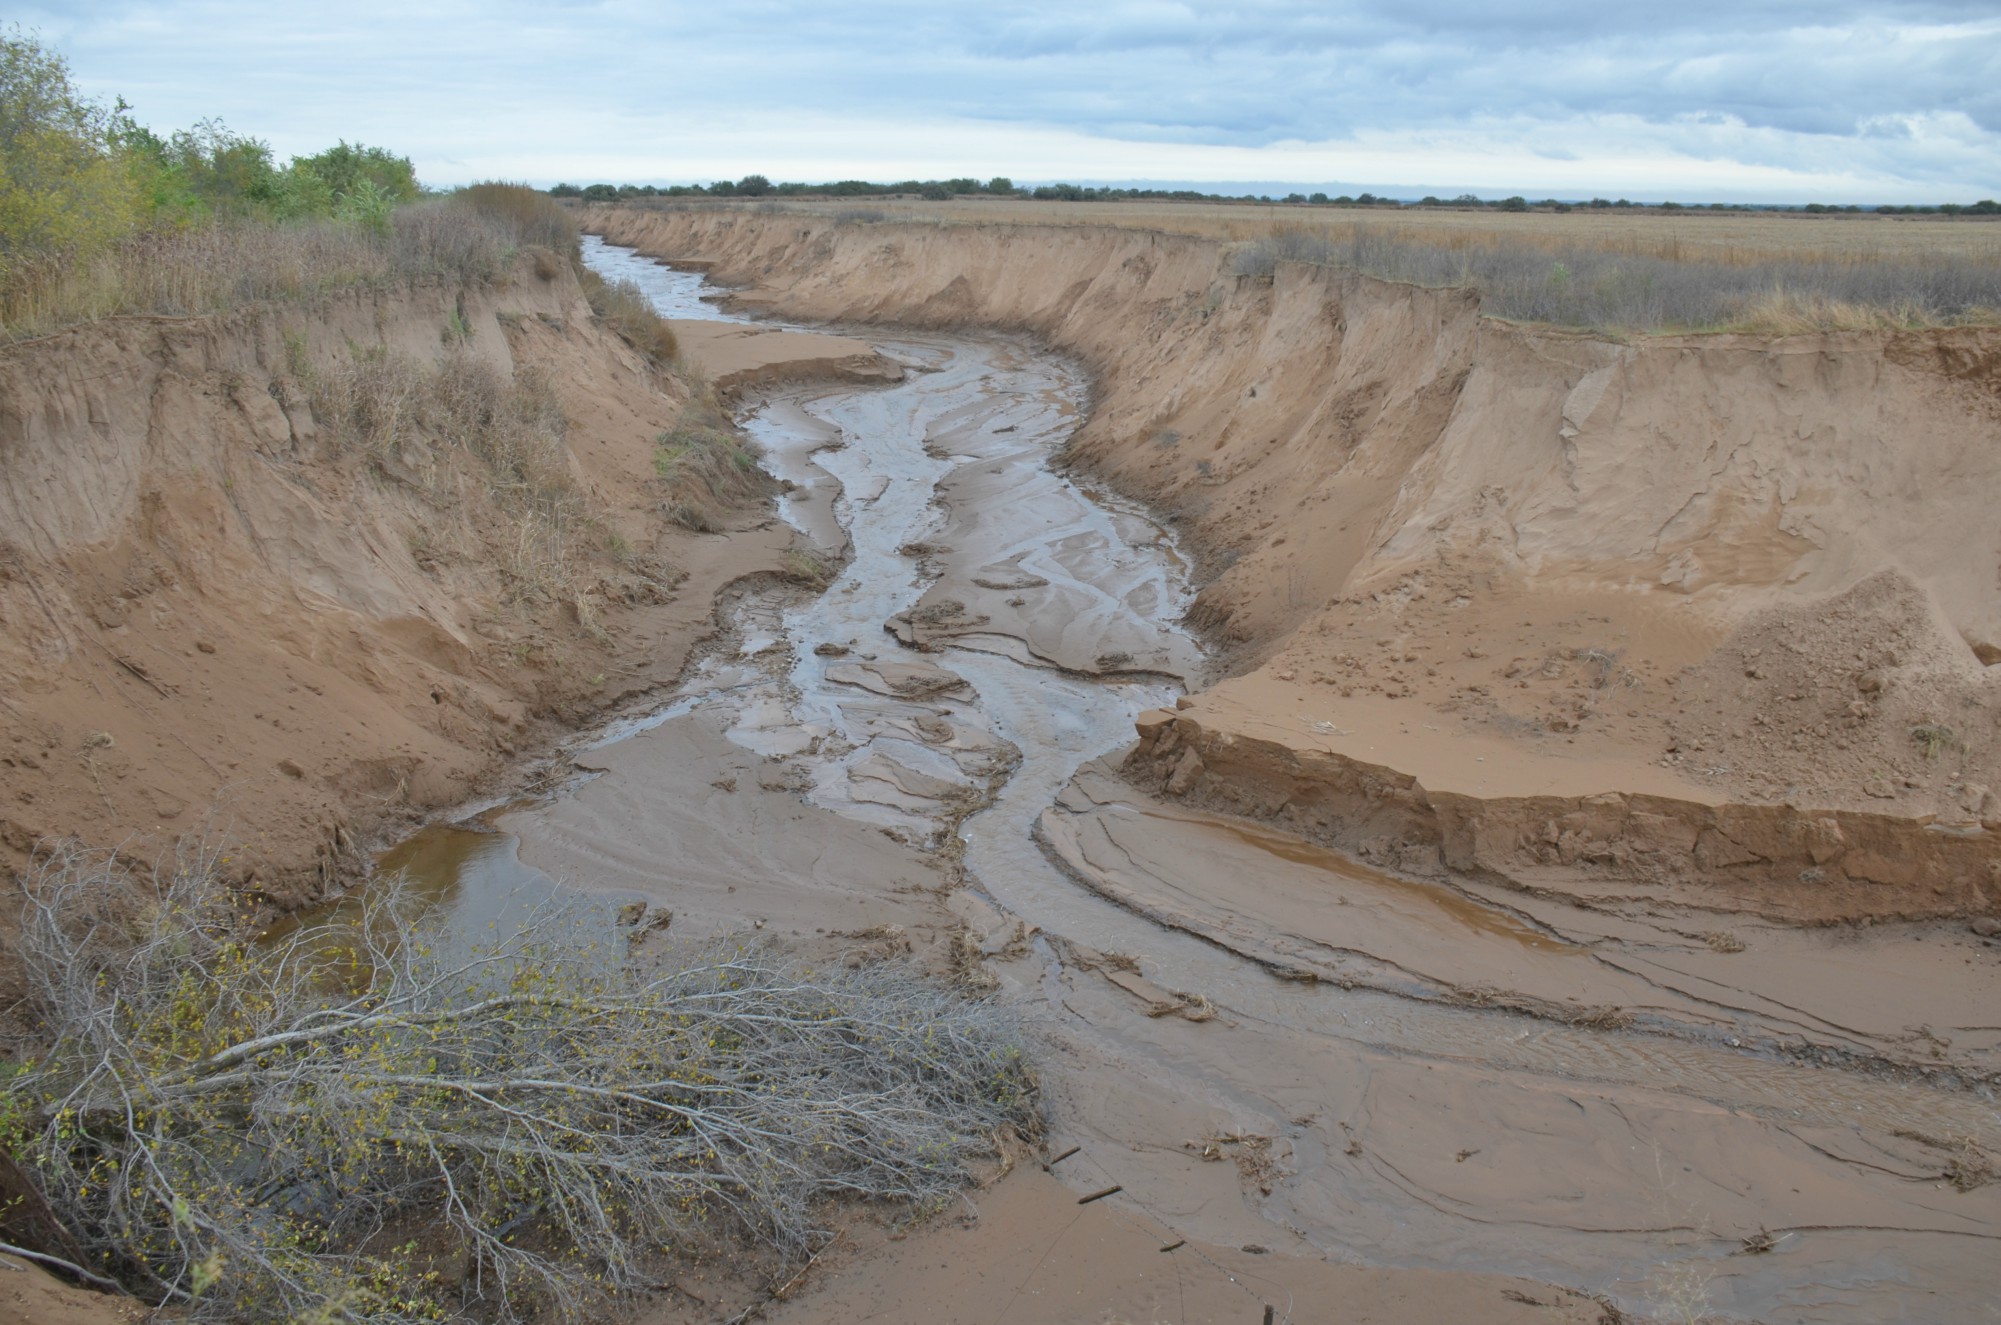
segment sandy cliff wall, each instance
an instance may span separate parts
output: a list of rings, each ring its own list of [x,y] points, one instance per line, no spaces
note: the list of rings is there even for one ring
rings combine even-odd
[[[653,460],[655,435],[676,423],[690,392],[594,323],[570,269],[544,255],[491,286],[341,293],[320,302],[197,319],[115,318],[0,350],[0,844],[16,864],[39,838],[59,834],[149,851],[183,834],[208,832],[227,844],[238,877],[296,902],[342,870],[371,829],[465,797],[515,752],[580,713],[672,676],[709,621],[711,595],[723,580],[774,562],[782,533],[706,539],[665,528]],[[394,444],[365,442],[317,417],[313,402],[376,373],[372,418],[407,411]],[[542,418],[552,455],[496,454],[490,404],[462,399],[476,389]],[[431,416],[455,390],[465,436],[446,436]]]
[[[1933,824],[1968,838],[1916,870],[1956,906],[1984,904],[1970,860],[1992,859],[2001,812],[2001,716],[1985,662],[2001,659],[2001,333],[1994,330],[1612,339],[1485,320],[1467,294],[1390,285],[1349,272],[1282,263],[1272,278],[1234,277],[1224,248],[1192,238],[1083,227],[840,224],[799,216],[610,209],[588,222],[614,242],[703,265],[754,303],[806,318],[1025,330],[1084,360],[1097,376],[1096,408],[1074,444],[1075,459],[1176,516],[1204,558],[1205,584],[1195,610],[1242,681],[1231,710],[1342,730],[1392,714],[1418,743],[1472,733],[1504,739],[1529,756],[1587,760],[1613,793],[1651,773],[1671,773],[1694,803],[1764,804]],[[1765,883],[1801,872],[1793,853],[1745,847]],[[1815,878],[1843,879],[1835,861],[1803,867]]]

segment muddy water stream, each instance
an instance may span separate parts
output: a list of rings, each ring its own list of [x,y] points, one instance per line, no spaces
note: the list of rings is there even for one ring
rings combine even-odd
[[[751,592],[732,605],[733,648],[707,660],[659,711],[612,725],[576,753],[592,776],[553,798],[492,816],[499,833],[433,829],[390,855],[468,923],[485,924],[515,890],[567,885],[639,893],[676,910],[675,934],[758,926],[802,935],[900,923],[897,897],[926,889],[919,852],[956,833],[972,883],[950,905],[985,945],[1004,989],[1050,1042],[1045,1075],[1057,1141],[1085,1148],[1063,1171],[1073,1183],[1121,1183],[1134,1208],[1187,1236],[1374,1263],[1506,1271],[1599,1291],[1644,1314],[1701,1309],[1765,1321],[1943,1321],[1987,1318],[1998,1256],[1996,1188],[1962,1193],[1941,1179],[1940,1141],[2001,1142],[2001,1122],[1988,1095],[1904,1075],[1817,1066],[1713,1038],[1578,1024],[1409,997],[1387,960],[1374,987],[1281,979],[1234,951],[1114,905],[1053,864],[1035,829],[1086,764],[1131,742],[1133,717],[1201,679],[1201,652],[1176,623],[1187,598],[1184,564],[1165,533],[1138,510],[1082,489],[1047,465],[1077,422],[1087,385],[1073,365],[1008,339],[901,335],[872,339],[912,371],[900,386],[775,390],[744,418],[774,473],[792,482],[782,513],[813,544],[848,561],[825,593],[804,602]],[[1384,877],[1275,834],[1163,811],[1135,794],[1109,810],[1194,861],[1222,894],[1276,875],[1417,933],[1450,964],[1455,946],[1501,964],[1591,960],[1520,917],[1425,883]],[[591,239],[585,257],[604,274],[637,278],[669,316],[717,316],[699,281]],[[1251,944],[1299,946],[1284,925],[1247,904],[1225,917]],[[915,619],[952,626],[931,650],[905,648],[884,624]],[[1204,1162],[1203,1141],[1237,1135],[1216,1149],[1237,1164]],[[1769,1252],[1744,1251],[1762,1228],[1775,1238]]]

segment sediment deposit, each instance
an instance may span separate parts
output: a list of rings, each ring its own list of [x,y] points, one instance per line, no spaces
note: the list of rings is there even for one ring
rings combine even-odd
[[[1272,277],[1232,276],[1225,246],[1187,237],[1080,227],[837,224],[814,217],[613,209],[592,216],[611,240],[699,263],[753,306],[816,319],[1027,331],[1081,360],[1095,375],[1094,407],[1068,458],[1175,517],[1201,558],[1202,588],[1190,617],[1221,645],[1229,679],[1143,746],[1130,773],[1147,786],[1263,818],[1412,871],[1471,870],[1528,887],[1588,889],[1607,877],[1717,907],[1812,920],[1909,917],[1994,910],[2001,719],[1987,662],[2001,657],[1993,504],[2001,485],[2001,331],[1974,329],[1794,336],[1660,336],[1625,341],[1485,320],[1466,293],[1395,286],[1339,270],[1281,262]]]

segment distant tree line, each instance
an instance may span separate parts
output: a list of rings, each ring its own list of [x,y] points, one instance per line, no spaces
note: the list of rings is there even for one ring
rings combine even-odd
[[[1140,200],[1249,203],[1356,208],[1474,208],[1510,212],[1653,208],[1665,211],[1800,211],[1817,214],[1874,212],[1884,214],[2001,215],[2001,202],[1986,200],[1968,204],[1858,206],[1811,203],[1799,207],[1759,204],[1685,204],[1674,201],[1651,203],[1596,197],[1583,201],[1548,198],[1533,202],[1521,195],[1489,200],[1466,192],[1447,200],[1432,195],[1410,202],[1366,192],[1353,196],[1295,192],[1282,197],[1255,194],[1227,195],[1188,189],[1126,188],[1059,183],[1017,188],[1008,177],[898,181],[889,184],[850,179],[829,183],[773,182],[760,173],[734,181],[668,186],[597,183],[588,186],[560,183],[547,191],[554,197],[606,203],[632,197],[878,197],[911,196],[938,201],[977,195],[1073,202]]]
[[[762,174],[750,174],[737,181],[721,180],[708,185],[641,186],[600,183],[582,187],[562,182],[549,190],[550,196],[580,198],[587,201],[610,201],[633,197],[742,197],[757,198],[779,196],[883,197],[909,195],[940,201],[956,197],[983,194],[1017,197],[1017,190],[1007,177],[996,177],[984,182],[970,178],[882,183],[854,180],[817,184],[793,182],[774,183]]]

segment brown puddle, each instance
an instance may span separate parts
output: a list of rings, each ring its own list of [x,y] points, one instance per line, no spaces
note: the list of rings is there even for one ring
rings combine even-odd
[[[378,874],[403,876],[422,905],[447,911],[457,932],[482,932],[490,927],[504,928],[524,918],[537,904],[555,892],[558,885],[546,875],[518,859],[519,841],[509,833],[439,823],[425,828],[376,857]]]

